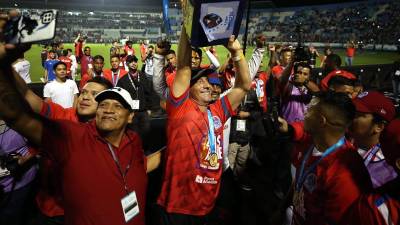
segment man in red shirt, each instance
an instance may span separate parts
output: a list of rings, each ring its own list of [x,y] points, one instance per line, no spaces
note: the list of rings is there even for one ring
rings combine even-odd
[[[83,36],[82,37],[80,33],[79,33],[77,37],[74,42],[75,51],[75,55],[77,59],[78,62],[80,62],[80,60],[83,55],[83,47],[85,43],[85,40]]]
[[[91,55],[91,51],[90,47],[85,47],[84,50],[84,54],[80,57],[81,71],[81,77],[86,73],[88,72],[88,69],[92,67],[92,65],[93,59]]]
[[[88,70],[88,72],[83,75],[80,81],[79,89],[82,90],[82,89],[91,78],[99,76],[100,77],[104,77],[103,69],[104,65],[104,60],[103,56],[99,55],[97,55],[93,57],[93,68],[92,70]]]
[[[344,93],[322,92],[319,96],[313,99],[305,116],[304,123],[298,122],[291,123],[288,127],[287,122],[282,119],[279,121],[282,123],[281,132],[289,132],[295,142],[295,148],[292,161],[296,169],[296,173],[293,193],[293,221],[295,225],[311,225],[340,224],[346,211],[350,206],[361,194],[370,189],[370,184],[368,174],[361,158],[355,150],[351,143],[345,139],[344,135],[355,114],[355,108],[350,99]]]
[[[285,48],[281,50],[280,64],[273,67],[272,68],[271,73],[274,77],[275,78],[279,79],[287,65],[291,62],[293,57],[293,53],[291,49],[289,48]]]
[[[71,69],[72,61],[68,56],[68,51],[63,49],[62,54],[58,59],[60,61],[66,64],[67,74],[68,78],[72,79],[71,74]]]
[[[110,81],[113,85],[114,86],[116,86],[118,82],[118,80],[127,74],[127,70],[126,72],[125,70],[120,68],[120,60],[119,56],[114,55],[113,57],[112,55],[110,59],[111,69],[108,69],[104,70],[104,77]]]
[[[346,52],[346,56],[345,60],[346,66],[352,66],[353,62],[353,60],[355,53],[355,45],[353,41],[352,41],[348,43],[347,42]]]
[[[176,74],[176,55],[174,50],[169,50],[169,51],[165,58],[166,58],[167,65],[165,71],[165,73],[166,83],[168,87],[171,87]]]
[[[96,113],[96,120],[85,124],[62,120],[50,120],[40,117],[31,111],[27,103],[12,83],[8,80],[12,76],[4,64],[1,68],[0,89],[0,116],[32,143],[42,147],[42,151],[50,155],[55,161],[62,180],[63,199],[65,210],[65,224],[90,224],[107,225],[111,224],[118,225],[130,224],[144,225],[145,202],[147,182],[146,167],[146,159],[143,152],[139,136],[132,131],[126,129],[127,124],[132,122],[133,116],[133,101],[128,92],[120,88],[106,90],[96,95],[96,100],[99,104]],[[16,100],[16,104],[6,100],[10,97]]]
[[[230,37],[227,47],[233,57],[234,64],[237,69],[237,76],[235,85],[227,95],[212,104],[211,89],[207,76],[215,71],[207,69],[199,70],[191,70],[191,57],[192,50],[185,30],[183,27],[179,45],[177,74],[169,91],[167,103],[168,122],[167,129],[167,137],[168,141],[164,167],[164,172],[161,193],[158,199],[158,203],[161,207],[161,215],[160,224],[203,224],[206,216],[213,208],[219,189],[222,170],[223,126],[225,122],[239,105],[249,89],[251,83],[247,64],[239,43],[234,36]]]
[[[358,199],[348,212],[348,216],[345,224],[352,225],[393,225],[400,224],[400,193],[399,189],[400,183],[400,134],[400,120],[396,119],[389,124],[384,131],[380,139],[383,154],[387,163],[393,167],[398,175],[396,179],[386,185],[387,186],[384,192],[364,195]]]

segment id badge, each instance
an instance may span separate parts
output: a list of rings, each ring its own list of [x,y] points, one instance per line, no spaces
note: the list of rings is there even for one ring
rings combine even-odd
[[[246,120],[237,120],[236,129],[237,131],[241,131],[245,132],[246,130]]]
[[[135,110],[139,110],[140,102],[139,100],[133,100],[133,109]]]
[[[129,222],[132,218],[139,214],[139,207],[136,195],[136,194],[134,191],[132,192],[123,198],[121,199],[121,203],[124,216],[125,222]]]
[[[396,70],[395,74],[396,76],[400,76],[400,70]]]

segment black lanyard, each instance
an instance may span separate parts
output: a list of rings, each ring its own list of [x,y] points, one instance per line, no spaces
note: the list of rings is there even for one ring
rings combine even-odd
[[[139,85],[137,88],[133,81],[130,73],[129,72],[128,77],[129,79],[131,84],[133,87],[136,93],[136,100],[140,99],[139,98],[139,92],[138,94],[139,90]],[[137,78],[138,76],[138,82],[140,82],[140,78],[138,73]]]
[[[127,188],[126,176],[129,170],[133,160],[133,152],[131,152],[131,158],[124,172],[123,172],[119,161],[118,158],[115,153],[111,144],[107,143],[109,149],[111,153],[116,165],[117,165],[118,170],[123,180],[124,186],[124,188],[127,194],[129,193],[128,186]]]

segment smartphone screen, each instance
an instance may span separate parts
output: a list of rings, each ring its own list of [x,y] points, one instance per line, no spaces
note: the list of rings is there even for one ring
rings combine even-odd
[[[46,40],[53,39],[55,35],[56,27],[57,10],[36,10],[38,11],[33,11],[21,13],[17,16],[10,17],[6,24],[4,32],[5,40],[8,43],[16,44],[21,43],[28,43],[41,41]]]

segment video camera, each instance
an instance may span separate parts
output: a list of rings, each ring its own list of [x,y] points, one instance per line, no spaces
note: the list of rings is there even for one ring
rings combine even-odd
[[[21,173],[21,167],[18,162],[18,156],[20,156],[20,154],[16,153],[8,153],[10,154],[0,155],[0,168],[4,169],[8,169],[4,173],[0,174],[0,178],[10,175],[16,178],[20,177]]]
[[[296,25],[295,33],[296,31],[297,37],[297,47],[295,48],[294,55],[294,60],[295,62],[299,62],[304,61],[310,63],[311,59],[311,58],[310,54],[308,50],[304,45],[303,34],[304,36],[304,31],[302,28],[301,22]]]

